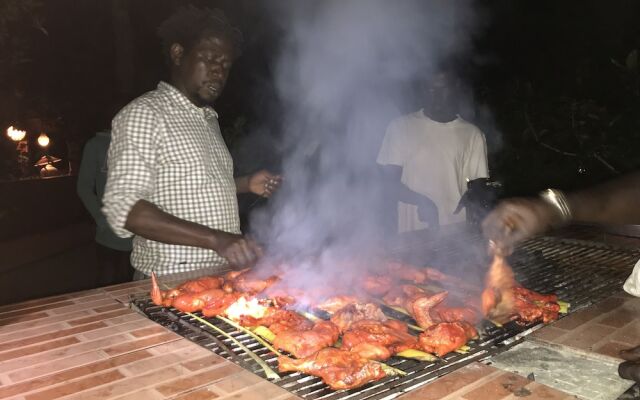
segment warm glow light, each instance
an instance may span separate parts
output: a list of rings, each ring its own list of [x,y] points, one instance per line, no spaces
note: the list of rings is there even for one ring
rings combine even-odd
[[[47,147],[49,144],[50,140],[48,136],[44,133],[41,133],[38,138],[37,141],[39,145],[43,147]]]
[[[241,297],[240,299],[227,308],[225,312],[230,319],[238,321],[243,316],[250,316],[256,318],[262,318],[268,308],[260,304],[257,298],[247,301],[246,297]]]
[[[13,140],[17,142],[20,141],[24,139],[26,135],[26,131],[19,130],[15,129],[12,125],[7,130],[7,135]]]

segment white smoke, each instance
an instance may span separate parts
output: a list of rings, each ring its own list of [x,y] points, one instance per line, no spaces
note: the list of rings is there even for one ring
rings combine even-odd
[[[384,239],[383,213],[393,211],[384,205],[389,196],[376,164],[376,157],[386,128],[392,118],[421,107],[412,84],[428,77],[429,71],[444,59],[468,50],[473,23],[471,1],[342,0],[314,1],[295,0],[277,3],[276,15],[286,36],[277,63],[277,90],[283,105],[284,137],[283,187],[273,199],[268,210],[255,216],[252,226],[258,230],[254,233],[273,257],[281,257],[303,269],[305,279],[316,285],[324,276],[335,282],[336,272],[347,283],[355,272],[343,266],[356,258],[363,265],[380,260],[381,243]]]

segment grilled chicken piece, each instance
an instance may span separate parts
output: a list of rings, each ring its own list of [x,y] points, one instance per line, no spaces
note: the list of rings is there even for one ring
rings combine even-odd
[[[412,285],[401,285],[391,289],[383,298],[384,303],[391,306],[405,307],[406,300],[417,295],[422,295],[426,294],[425,290],[416,286]]]
[[[309,330],[287,330],[283,331],[275,337],[273,344],[276,348],[286,351],[298,358],[302,358],[307,357],[326,347],[333,345],[337,340],[339,336],[339,330],[337,326],[331,322],[327,321],[319,321]]]
[[[382,368],[381,364],[361,357],[356,353],[346,351],[334,348],[326,348],[309,357],[295,360],[285,356],[278,357],[279,372],[298,371],[322,378],[323,382],[329,386],[334,390],[340,390],[356,388],[370,382],[379,380],[385,377],[386,375]]]
[[[354,296],[342,295],[338,295],[326,299],[319,303],[315,305],[315,308],[325,311],[330,314],[334,314],[341,309],[348,305],[353,304],[359,302],[358,298]]]
[[[225,276],[225,282],[223,286],[224,290],[230,293],[234,291],[253,294],[256,294],[263,291],[274,284],[279,281],[280,278],[276,276],[271,276],[264,278],[257,276],[255,271],[248,269],[237,272],[229,273]]]
[[[237,292],[229,293],[224,292],[222,296],[216,298],[206,303],[202,310],[202,314],[207,317],[219,315],[223,315],[227,308],[237,301],[242,297],[242,294]]]
[[[364,319],[382,321],[386,321],[387,318],[380,308],[376,304],[370,303],[354,303],[344,307],[337,312],[331,317],[331,321],[343,332],[347,331],[353,323]]]
[[[224,281],[223,277],[211,276],[205,276],[200,278],[188,281],[185,282],[178,286],[177,289],[185,292],[192,293],[196,293],[211,289],[220,289]]]
[[[529,289],[527,289],[521,286],[517,285],[513,289],[515,296],[523,298],[529,301],[538,302],[542,302],[546,303],[548,302],[557,303],[558,299],[557,295],[553,294],[549,294],[547,295],[538,293]]]
[[[262,318],[256,318],[249,316],[243,316],[240,321],[240,325],[247,327],[260,326],[267,326],[274,334],[278,335],[283,332],[288,331],[306,331],[312,329],[314,325],[312,321],[293,311],[269,307]]]
[[[152,280],[151,299],[157,305],[168,307],[173,307],[184,312],[194,312],[200,310],[209,303],[218,299],[226,293],[220,289],[216,288],[204,289],[208,286],[219,286],[220,281],[213,279],[203,279],[188,281],[180,285],[178,288],[169,290],[161,290],[158,283],[155,273],[152,273]]]
[[[386,360],[395,354],[411,348],[416,348],[417,344],[417,339],[408,333],[406,324],[397,320],[389,320],[382,322],[378,320],[368,320],[364,319],[353,323],[348,331],[343,334],[342,343],[342,348],[357,353],[364,358],[376,360]]]
[[[360,282],[363,290],[368,294],[374,296],[382,296],[391,290],[393,283],[394,283],[392,278],[388,276],[380,275],[368,275]]]
[[[428,296],[424,294],[415,295],[405,301],[404,308],[410,313],[421,328],[427,328],[438,322],[431,316],[431,309],[443,301],[449,293],[444,291],[432,296]]]
[[[481,317],[480,312],[470,307],[450,307],[441,303],[433,308],[430,313],[432,316],[436,315],[439,322],[451,322],[464,321],[474,325],[481,321]]]
[[[389,275],[398,279],[402,280],[411,281],[415,283],[425,283],[427,280],[427,273],[422,269],[411,265],[398,262],[387,262],[387,270]]]
[[[466,322],[444,322],[431,326],[419,335],[419,344],[420,348],[427,352],[433,353],[441,357],[463,346],[468,340],[478,336],[477,330],[473,326]]]
[[[512,269],[509,266],[503,256],[496,253],[485,278],[485,288],[482,293],[481,297],[482,301],[482,311],[484,316],[490,317],[500,320],[513,314],[515,303],[513,288],[517,286]]]
[[[517,321],[525,324],[542,320],[545,324],[558,319],[560,308],[558,304],[556,295],[543,295],[533,291],[518,286],[513,288],[514,296],[514,312],[516,315]]]

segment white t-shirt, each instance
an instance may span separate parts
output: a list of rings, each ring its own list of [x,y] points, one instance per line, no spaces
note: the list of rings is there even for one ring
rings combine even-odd
[[[466,189],[467,180],[488,177],[487,154],[484,136],[476,126],[459,118],[447,123],[439,123],[429,118],[420,111],[400,117],[392,121],[387,129],[377,160],[378,164],[402,166],[401,182],[413,191],[429,197],[438,207],[440,224],[444,225],[464,221],[466,217],[464,210],[455,216],[453,213]],[[398,207],[398,232],[405,232],[427,228],[428,224],[418,220],[417,206],[399,202]]]

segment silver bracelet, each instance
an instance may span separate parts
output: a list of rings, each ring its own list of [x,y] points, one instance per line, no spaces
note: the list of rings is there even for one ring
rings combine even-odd
[[[562,219],[563,224],[571,220],[572,214],[569,204],[565,195],[562,191],[554,189],[547,189],[540,193],[541,199],[551,205],[559,211]]]

